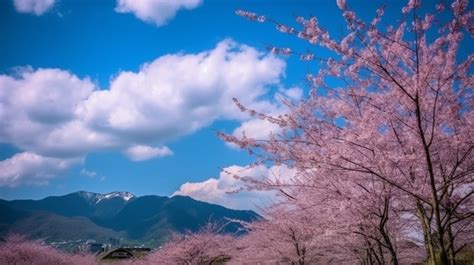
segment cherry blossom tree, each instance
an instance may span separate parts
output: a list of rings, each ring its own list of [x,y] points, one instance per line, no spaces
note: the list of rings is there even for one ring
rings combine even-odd
[[[353,264],[356,257],[346,250],[343,245],[334,244],[334,239],[338,237],[343,237],[344,235],[336,233],[331,233],[325,230],[329,224],[318,222],[327,219],[319,218],[317,219],[313,218],[311,211],[303,211],[300,209],[289,209],[284,205],[276,205],[266,210],[265,215],[267,219],[253,222],[244,225],[248,231],[248,234],[239,238],[231,253],[232,258],[230,264],[243,264],[247,263],[256,264],[296,264],[300,265],[307,264]]]
[[[347,217],[316,216],[312,219],[329,217],[328,221],[346,223],[348,218],[365,221],[357,230],[343,229],[337,232],[350,232],[352,238],[367,237],[358,244],[376,243],[383,247],[377,256],[366,254],[368,264],[399,263],[400,246],[409,248],[416,240],[407,237],[419,235],[429,264],[455,264],[457,253],[472,243],[474,168],[474,99],[472,66],[474,56],[463,50],[463,46],[472,43],[474,11],[469,9],[468,0],[457,0],[447,7],[441,2],[434,6],[424,5],[418,0],[411,0],[401,9],[401,20],[386,27],[381,24],[385,10],[384,6],[380,7],[371,21],[362,21],[344,0],[338,0],[337,4],[347,24],[347,34],[341,39],[333,38],[316,18],[297,17],[298,27],[289,26],[250,12],[238,10],[237,14],[251,20],[276,24],[276,29],[328,50],[333,56],[324,58],[312,53],[299,53],[289,48],[271,47],[271,52],[283,55],[298,55],[302,61],[318,61],[320,66],[316,73],[307,76],[311,90],[307,98],[299,102],[282,99],[290,111],[286,114],[275,117],[246,108],[235,99],[238,107],[256,118],[269,121],[280,126],[283,131],[264,140],[220,134],[221,138],[249,151],[257,157],[256,164],[286,164],[299,172],[292,182],[250,180],[242,177],[251,188],[279,190],[286,198],[287,203],[294,206],[315,204],[332,195],[342,203],[353,200],[347,208]],[[389,260],[380,260],[388,252]],[[407,227],[411,231],[400,231]]]
[[[62,265],[92,265],[97,264],[95,257],[91,255],[70,255],[59,251],[49,246],[43,245],[39,242],[26,240],[24,237],[17,235],[11,235],[6,238],[6,242],[0,244],[0,264],[19,265],[49,265],[53,264]]]
[[[294,264],[307,264],[312,261],[315,262],[315,253],[309,252],[315,249],[310,246],[316,243],[314,235],[309,230],[303,231],[306,227],[297,223],[295,219],[285,218],[274,211],[268,215],[272,220],[263,220],[250,223],[245,225],[249,231],[248,235],[244,236],[239,239],[233,254],[232,264],[252,263],[257,264],[266,262],[273,264],[283,263]]]
[[[169,241],[159,249],[144,260],[138,260],[131,264],[210,264],[222,264],[231,258],[229,254],[235,238],[230,235],[220,233],[221,227],[215,224],[208,224],[199,231],[193,233],[177,234],[173,235]]]
[[[253,182],[245,176],[234,176],[262,188],[269,189],[278,188],[286,199],[268,209],[264,213],[266,220],[245,225],[250,234],[239,240],[241,249],[236,250],[243,255],[232,255],[234,261],[241,261],[240,257],[253,257],[255,262],[262,262],[266,260],[279,261],[285,260],[297,264],[355,264],[359,262],[363,264],[404,264],[412,262],[421,262],[425,257],[421,247],[416,245],[412,233],[417,224],[407,216],[399,216],[406,208],[400,204],[401,199],[397,197],[396,189],[391,190],[386,187],[382,188],[375,185],[384,183],[365,183],[354,188],[355,182],[342,178],[319,178],[311,173],[299,173],[297,178],[290,182],[284,183],[274,179],[268,179],[264,182]]]

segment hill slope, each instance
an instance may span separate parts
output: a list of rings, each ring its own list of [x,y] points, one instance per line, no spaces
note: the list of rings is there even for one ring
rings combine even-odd
[[[41,239],[51,242],[94,239],[101,242],[105,242],[112,238],[119,239],[124,243],[135,244],[139,243],[153,246],[160,245],[172,232],[197,231],[208,222],[215,222],[222,223],[232,219],[244,221],[251,221],[260,218],[257,214],[251,211],[232,210],[224,207],[195,200],[189,197],[181,196],[168,197],[154,196],[147,196],[137,197],[127,192],[114,192],[106,194],[101,194],[81,191],[61,196],[54,196],[45,198],[41,200],[16,200],[10,201],[0,200],[0,237],[13,233],[23,234],[33,239]],[[242,233],[242,227],[235,223],[229,223],[223,231],[231,233]]]

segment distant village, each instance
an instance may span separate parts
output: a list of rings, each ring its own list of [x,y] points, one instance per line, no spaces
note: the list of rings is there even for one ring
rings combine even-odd
[[[120,239],[114,238],[109,238],[108,242],[98,242],[93,239],[89,239],[85,241],[81,240],[71,241],[67,241],[51,242],[50,245],[60,249],[65,249],[73,252],[74,253],[84,253],[96,255],[98,261],[103,261],[114,260],[131,259],[140,258],[145,256],[150,253],[152,249],[142,245],[138,246],[126,246],[120,243]]]

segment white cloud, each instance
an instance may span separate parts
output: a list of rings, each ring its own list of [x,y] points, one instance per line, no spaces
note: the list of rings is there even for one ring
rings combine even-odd
[[[143,65],[139,72],[122,72],[113,80],[109,90],[98,91],[93,94],[79,110],[85,121],[97,130],[112,132],[116,135],[125,135],[140,143],[161,142],[191,133],[210,124],[217,119],[245,119],[246,115],[239,112],[232,101],[233,96],[239,98],[244,104],[264,111],[273,106],[267,101],[258,99],[268,92],[268,85],[278,83],[285,66],[284,62],[270,55],[265,56],[250,47],[236,44],[228,39],[219,43],[215,49],[197,54],[185,54],[165,55],[150,63]]]
[[[88,170],[86,168],[82,168],[80,172],[80,175],[85,176],[90,178],[94,178],[100,180],[100,181],[104,181],[106,178],[107,177],[103,175],[99,175],[96,171]]]
[[[117,0],[116,12],[123,13],[132,13],[138,18],[144,21],[148,22],[153,23],[157,26],[161,26],[165,24],[174,17],[179,10],[184,9],[190,10],[196,8],[201,4],[202,0]]]
[[[57,69],[39,69],[35,71],[26,68],[19,71],[17,76],[0,75],[0,141],[12,144],[23,150],[29,151],[43,156],[58,157],[82,155],[89,145],[87,140],[93,137],[92,132],[86,128],[85,124],[81,123],[76,113],[78,107],[93,93],[95,86],[89,79],[80,79],[69,72]],[[88,142],[98,142],[98,138]]]
[[[24,153],[19,153],[8,159],[0,161],[0,186],[17,186],[23,184],[29,184],[42,185],[47,184],[49,180],[57,176],[66,172],[71,166],[82,162],[82,158],[72,158],[66,159],[46,157],[40,156],[36,154],[28,152],[22,152]]]
[[[80,174],[84,176],[86,176],[92,178],[96,177],[98,175],[97,172],[93,171],[90,171],[84,168],[82,170],[81,168]]]
[[[34,14],[38,16],[43,14],[49,10],[54,6],[55,2],[55,0],[14,0],[14,5],[17,12]]]
[[[285,62],[271,55],[263,54],[251,47],[238,44],[230,40],[223,40],[214,49],[196,54],[171,54],[162,56],[151,62],[144,64],[138,72],[121,72],[112,80],[108,89],[101,89],[88,78],[80,78],[69,72],[58,69],[19,69],[15,75],[0,75],[0,142],[11,144],[26,152],[34,153],[40,156],[56,158],[83,157],[90,152],[103,151],[117,151],[124,152],[133,160],[142,160],[169,154],[172,151],[164,147],[157,148],[178,137],[190,134],[201,128],[208,126],[218,119],[246,121],[248,116],[240,112],[232,102],[232,98],[236,97],[245,105],[263,112],[271,112],[276,108],[271,101],[262,98],[273,85],[278,85],[285,68]]]
[[[169,148],[165,146],[161,147],[153,147],[141,145],[137,145],[129,148],[125,150],[125,154],[132,160],[135,161],[142,161],[151,159],[157,157],[162,157],[172,155],[173,153]]]
[[[263,140],[268,139],[270,134],[276,134],[280,132],[281,128],[276,124],[270,122],[266,120],[256,119],[252,119],[242,123],[239,127],[234,130],[232,134],[237,137],[240,138],[244,136],[255,139],[259,140]]]
[[[268,139],[270,135],[276,135],[282,131],[282,129],[280,126],[265,119],[253,118],[246,121],[242,122],[240,126],[234,129],[232,135],[238,138],[246,137],[255,139],[260,140],[264,140]],[[292,88],[286,89],[280,88],[278,93],[275,94],[276,99],[271,108],[267,108],[265,112],[266,115],[277,117],[284,114],[288,112],[288,108],[280,102],[282,97],[286,100],[300,100],[303,95],[303,89],[296,87]],[[229,146],[234,148],[238,147],[234,144],[230,143]]]
[[[274,191],[256,190],[247,190],[245,185],[241,180],[234,178],[234,174],[243,177],[249,177],[258,180],[263,180],[268,179],[272,180],[287,181],[294,177],[296,171],[285,166],[274,166],[268,169],[264,166],[250,167],[243,167],[234,165],[223,169],[220,174],[219,178],[211,178],[202,182],[192,183],[188,182],[182,185],[173,195],[182,195],[189,196],[195,199],[211,203],[219,204],[232,209],[249,209],[257,211],[262,208],[277,201],[277,196]]]
[[[284,89],[280,89],[279,92],[286,98],[290,100],[294,100],[299,101],[303,96],[303,91],[301,88],[297,87],[291,87],[293,88]]]

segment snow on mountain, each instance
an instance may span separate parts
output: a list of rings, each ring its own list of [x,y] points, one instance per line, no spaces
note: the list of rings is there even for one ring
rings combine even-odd
[[[112,193],[102,194],[101,193],[101,197],[95,202],[98,203],[102,200],[109,199],[117,197],[119,197],[126,201],[128,201],[136,196],[131,193],[127,192],[110,192]]]
[[[104,194],[97,193],[91,192],[81,191],[77,193],[88,201],[88,202],[92,204],[96,204],[103,200],[106,200],[118,197],[124,200],[124,201],[128,201],[131,199],[136,197],[135,195],[129,192],[112,192]]]

